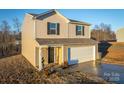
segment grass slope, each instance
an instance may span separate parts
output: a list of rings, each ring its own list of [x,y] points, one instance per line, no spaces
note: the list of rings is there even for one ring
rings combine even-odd
[[[92,75],[80,72],[81,71],[71,72],[67,72],[65,71],[61,68],[54,69],[53,72],[51,72],[48,70],[49,71],[44,71],[40,72],[35,69],[22,55],[18,55],[14,56],[1,59],[0,60],[0,83],[5,83],[10,84],[14,83],[15,84],[42,84],[46,83],[53,84],[61,84],[65,83],[68,84],[73,83],[71,84],[80,83],[92,83],[90,84],[99,83],[107,83],[104,80],[94,75]],[[47,73],[49,72],[49,74]]]
[[[108,52],[106,56],[104,57],[105,63],[109,63],[121,65],[124,65],[124,43],[118,42],[114,42],[116,43],[109,43],[112,45],[108,48],[107,52]]]

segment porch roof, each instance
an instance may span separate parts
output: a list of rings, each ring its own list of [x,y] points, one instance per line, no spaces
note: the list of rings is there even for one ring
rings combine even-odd
[[[42,38],[36,38],[36,41],[41,45],[50,45],[55,44],[53,45],[57,44],[68,45],[77,45],[81,44],[86,45],[94,45],[98,43],[95,41],[96,40],[85,38],[44,38],[46,39]]]

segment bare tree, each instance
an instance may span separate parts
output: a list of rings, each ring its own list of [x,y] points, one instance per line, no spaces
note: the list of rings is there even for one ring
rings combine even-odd
[[[21,40],[21,24],[18,18],[16,16],[13,20],[13,23],[15,30],[13,31],[16,38],[16,39]],[[17,34],[16,35],[16,33],[17,33]]]
[[[106,24],[102,23],[98,25],[95,25],[94,29],[92,29],[91,36],[91,38],[96,39],[94,40],[101,41],[112,40],[116,40],[116,38],[115,34],[111,29],[111,25],[110,24]]]
[[[1,31],[7,32],[10,31],[10,27],[11,28],[7,21],[5,20],[3,20],[0,26]]]
[[[13,30],[11,28],[12,25],[8,25],[10,24],[5,20],[1,22],[0,25],[0,58],[3,57],[9,56],[20,53],[21,51],[21,45],[17,45],[16,42],[16,37],[20,36],[20,33],[22,32],[20,32],[15,35],[14,34]],[[16,33],[17,31],[18,30],[19,32],[20,29],[19,24],[16,18],[15,24],[18,24],[16,26],[18,29],[16,29]]]
[[[18,18],[16,16],[13,20],[14,24],[14,27],[16,32],[20,32],[21,26],[21,24]]]
[[[0,29],[2,33],[2,38],[3,36],[2,41],[5,42],[9,42],[10,38],[9,36],[10,28],[11,28],[7,21],[5,20],[1,22]]]

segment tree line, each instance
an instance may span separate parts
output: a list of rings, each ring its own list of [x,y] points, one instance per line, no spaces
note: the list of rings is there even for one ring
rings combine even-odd
[[[3,57],[12,55],[17,54],[21,52],[21,43],[20,45],[21,37],[21,33],[20,28],[21,30],[21,24],[18,18],[16,17],[14,18],[13,18],[12,22],[14,23],[10,25],[8,22],[8,21],[5,20],[1,21],[0,26],[0,58]]]
[[[116,36],[114,32],[113,30],[112,32],[111,25],[110,24],[106,24],[102,23],[98,25],[94,25],[96,26],[92,29],[91,34],[91,38],[98,41],[115,41],[116,40]]]

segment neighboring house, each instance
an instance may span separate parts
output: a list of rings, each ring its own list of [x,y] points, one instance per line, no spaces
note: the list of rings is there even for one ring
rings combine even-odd
[[[124,42],[124,28],[120,28],[122,29],[119,29],[116,33],[117,42]]]
[[[58,11],[54,10],[50,10],[50,11],[40,14],[32,14],[30,13],[26,14],[23,25],[22,32],[22,54],[31,64],[39,69],[39,70],[42,69],[42,62],[44,59],[44,64],[46,65],[50,63],[67,64],[73,64],[85,62],[93,60],[96,60],[98,52],[97,42],[91,39],[90,38],[90,32],[89,30],[90,24],[85,22],[69,19],[60,14]]]

